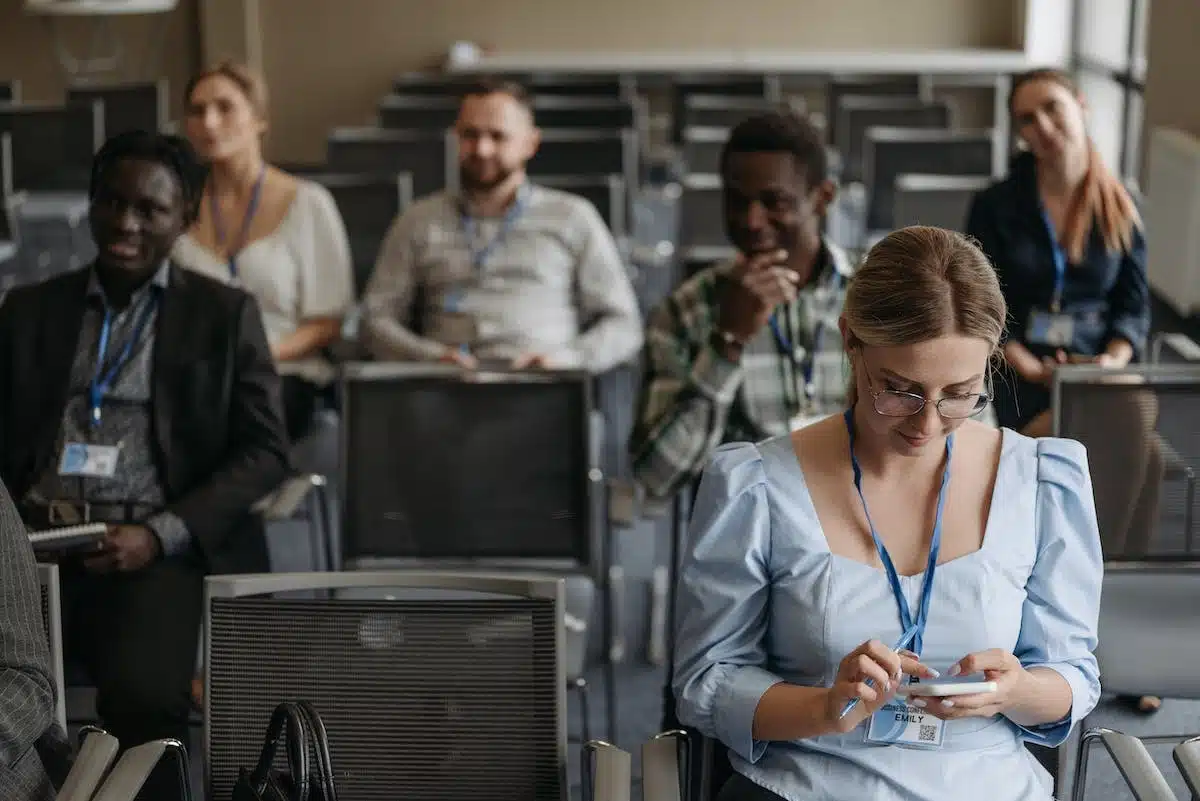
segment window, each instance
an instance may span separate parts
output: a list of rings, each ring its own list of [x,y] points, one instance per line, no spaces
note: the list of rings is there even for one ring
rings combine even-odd
[[[1089,102],[1091,134],[1099,151],[1109,167],[1131,181],[1136,181],[1141,167],[1141,139],[1144,81],[1146,66],[1146,42],[1151,0],[1074,0],[1075,30],[1072,59],[1079,87]]]

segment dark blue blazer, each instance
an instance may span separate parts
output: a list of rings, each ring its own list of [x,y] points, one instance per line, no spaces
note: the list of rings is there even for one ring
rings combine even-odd
[[[1025,153],[1013,159],[1008,177],[976,195],[971,204],[966,232],[976,238],[996,270],[1009,310],[1009,338],[1024,343],[1037,355],[1051,355],[1053,349],[1031,345],[1026,340],[1027,321],[1033,309],[1047,309],[1053,297],[1055,278],[1052,242],[1042,217],[1036,181],[1036,166],[1033,154]],[[1135,230],[1131,251],[1108,253],[1099,229],[1094,226],[1082,261],[1067,265],[1062,307],[1076,316],[1075,336],[1071,351],[1082,355],[1099,355],[1114,338],[1126,339],[1133,347],[1136,360],[1144,353],[1150,325],[1150,314],[1144,231]],[[1014,374],[996,383],[996,409],[1002,425],[1020,426],[1049,406],[1049,394],[1043,387],[1027,384]]]

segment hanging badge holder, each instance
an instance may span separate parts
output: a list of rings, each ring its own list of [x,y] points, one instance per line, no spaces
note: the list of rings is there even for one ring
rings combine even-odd
[[[1067,263],[1066,256],[1058,240],[1056,231],[1047,213],[1043,207],[1042,216],[1050,244],[1055,272],[1054,292],[1049,309],[1035,309],[1030,312],[1026,330],[1026,338],[1029,343],[1048,347],[1069,349],[1074,341],[1074,317],[1060,309],[1065,286],[1065,276]]]
[[[862,471],[854,451],[855,436],[852,407],[844,413],[850,441],[850,454],[855,486],[861,500],[876,548],[882,562],[899,612],[901,628],[904,632],[915,627],[916,633],[912,642],[912,650],[919,655],[922,649],[923,632],[927,622],[941,539],[943,515],[949,480],[954,435],[946,439],[946,463],[942,478],[929,554],[917,612],[914,618],[898,574],[888,552],[873,523],[862,489]],[[942,746],[944,735],[944,722],[927,711],[895,698],[872,714],[865,739],[870,743],[921,749],[937,749]]]

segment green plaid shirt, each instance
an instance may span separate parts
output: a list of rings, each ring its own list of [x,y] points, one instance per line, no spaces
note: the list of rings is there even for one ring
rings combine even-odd
[[[643,380],[638,414],[630,444],[636,478],[652,497],[665,498],[700,472],[712,451],[722,442],[756,441],[788,432],[795,418],[838,411],[843,406],[847,381],[841,337],[837,325],[852,267],[844,251],[825,241],[821,273],[800,292],[797,300],[776,312],[777,327],[767,326],[746,345],[739,363],[728,362],[709,344],[717,320],[720,285],[733,266],[730,262],[705,269],[684,283],[651,314],[646,331]]]

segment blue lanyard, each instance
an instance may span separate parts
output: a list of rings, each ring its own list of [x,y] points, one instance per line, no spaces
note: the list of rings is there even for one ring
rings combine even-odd
[[[265,164],[256,179],[237,240],[229,250],[228,267],[232,278],[238,278],[237,254],[243,246],[248,235],[250,227],[259,207],[265,176]],[[215,192],[209,192],[210,210],[218,246],[223,246],[225,242],[225,233],[216,198]]]
[[[943,514],[950,474],[953,442],[953,433],[946,440],[946,462],[939,492],[936,514],[925,576],[920,596],[917,617],[913,617],[898,574],[888,552],[873,524],[862,488],[862,471],[854,452],[855,430],[852,406],[844,416],[849,435],[850,455],[855,487],[861,500],[875,546],[884,566],[888,581],[899,608],[901,631],[916,630],[911,650],[920,656],[923,643],[923,634],[927,622],[934,578],[940,548],[943,520]]]
[[[1057,313],[1061,307],[1065,283],[1066,266],[1067,266],[1066,256],[1059,242],[1057,232],[1045,207],[1041,206],[1041,216],[1049,237],[1055,271],[1055,279],[1054,292],[1051,303],[1051,311]]]
[[[825,326],[822,322],[818,322],[813,331],[812,345],[806,363],[801,367],[801,371],[806,397],[811,399],[815,393],[813,381],[816,360],[821,346],[821,342]],[[778,323],[777,315],[772,315],[769,324],[781,353],[795,365],[795,349],[789,338],[785,336]]]
[[[474,218],[469,215],[464,204],[461,213],[463,231],[467,242],[467,246],[471,253],[471,261],[474,268],[480,271],[485,265],[487,260],[512,229],[523,213],[527,204],[528,190],[526,185],[522,185],[518,192],[512,205],[506,212],[498,230],[488,243],[481,250],[474,250],[474,243],[478,224]]]
[[[158,298],[155,287],[150,287],[148,296],[144,302],[143,308],[130,337],[114,361],[105,369],[104,364],[112,328],[112,312],[107,302],[100,332],[93,378],[89,388],[90,412],[90,423],[93,428],[100,423],[102,414],[102,404],[118,374],[131,357],[135,346],[140,340],[145,329],[157,306]]]

